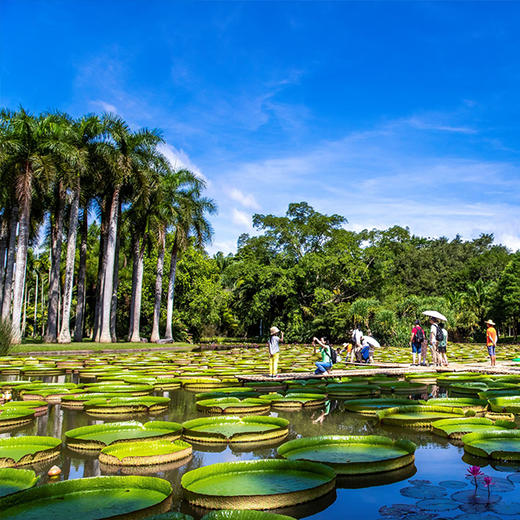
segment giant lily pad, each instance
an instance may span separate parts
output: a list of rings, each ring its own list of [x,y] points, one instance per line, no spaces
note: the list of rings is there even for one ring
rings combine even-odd
[[[241,399],[234,397],[226,397],[222,398],[216,398],[197,401],[197,409],[204,412],[213,413],[260,413],[270,411],[271,403],[267,401],[255,398],[249,398]]]
[[[328,395],[332,398],[341,399],[348,399],[354,397],[359,397],[379,395],[380,393],[380,388],[378,385],[368,384],[344,383],[332,383],[326,386]]]
[[[39,478],[36,475],[32,470],[9,468],[0,468],[0,497],[2,497],[34,486]]]
[[[117,415],[126,415],[138,413],[159,413],[167,410],[170,403],[170,399],[165,397],[144,396],[140,397],[125,397],[103,398],[93,399],[85,402],[84,407],[87,414],[96,416]]]
[[[192,449],[191,445],[181,440],[177,440],[172,442],[165,440],[140,440],[142,441],[124,442],[113,444],[102,449],[99,456],[100,463],[109,465],[124,466],[146,466],[160,464],[164,464],[188,458],[192,453]]]
[[[150,395],[154,389],[152,385],[146,384],[122,384],[116,383],[105,382],[101,383],[97,383],[85,385],[84,391],[96,393],[123,394],[127,394],[134,397]]]
[[[76,394],[70,394],[62,396],[61,401],[61,407],[67,409],[79,410],[83,410],[86,402],[95,399],[107,399],[115,397],[121,397],[121,394],[103,393],[78,393]]]
[[[13,407],[6,404],[0,406],[0,430],[21,426],[30,423],[35,417],[35,410],[31,408]]]
[[[244,417],[232,416],[225,416],[223,417],[209,417],[191,420],[183,423],[183,438],[187,440],[199,443],[228,443],[259,442],[267,440],[279,439],[287,436],[289,423],[286,419],[273,417],[259,416],[248,416]]]
[[[383,424],[397,425],[406,427],[419,428],[430,428],[431,423],[437,420],[459,417],[464,417],[464,413],[458,408],[422,405],[409,405],[386,409],[377,412],[377,416]]]
[[[290,460],[304,460],[324,463],[332,466],[337,473],[346,475],[374,473],[394,470],[411,464],[414,460],[415,444],[406,440],[393,441],[387,437],[371,435],[365,436],[337,436],[331,435],[306,438],[301,438],[289,441],[278,447],[278,454]]]
[[[219,463],[195,469],[184,474],[181,481],[187,500],[192,504],[213,509],[272,509],[289,506],[312,500],[326,494],[335,487],[335,471],[326,465],[312,462],[269,459],[271,460],[253,460],[242,462]]]
[[[213,511],[203,516],[201,520],[294,520],[293,517],[263,511],[247,510],[222,510],[218,511]]]
[[[289,393],[280,398],[271,399],[271,405],[273,409],[300,409],[321,406],[327,401],[327,396],[323,394],[302,393],[299,392],[295,393]]]
[[[61,440],[52,437],[38,436],[25,436],[23,437],[12,437],[0,439],[0,467],[16,467],[24,465],[36,463],[51,459],[59,455],[61,443]]]
[[[488,431],[468,434],[462,437],[465,452],[475,456],[510,461],[520,461],[520,431],[516,430],[496,430],[492,431]]]
[[[5,517],[14,520],[24,520],[50,518],[54,520],[69,520],[73,514],[84,520],[97,520],[103,518],[121,518],[136,511],[153,513],[162,512],[168,509],[172,490],[170,483],[163,479],[152,477],[128,476],[105,476],[101,477],[67,480],[32,488],[0,499],[0,510]]]
[[[130,421],[126,422],[122,422],[99,424],[86,426],[67,431],[65,435],[67,447],[78,450],[98,450],[108,445],[131,440],[143,439],[154,440],[175,440],[180,439],[182,430],[182,425],[176,422],[158,421],[151,421],[143,424],[136,421]]]
[[[487,405],[487,400],[472,398],[460,397],[462,398],[452,397],[448,397],[446,398],[436,398],[430,399],[425,403],[431,406],[447,406],[456,408],[460,408],[463,410],[472,410],[476,412],[482,412]]]
[[[500,421],[494,422],[485,418],[474,418],[459,418],[439,420],[432,423],[432,430],[435,434],[452,439],[460,439],[466,434],[475,432],[488,431],[505,428],[512,429],[516,425],[512,422]]]
[[[504,396],[489,398],[488,400],[490,407],[493,412],[505,412],[517,414],[520,414],[520,393],[513,396]]]
[[[414,403],[410,399],[400,398],[375,398],[373,399],[356,399],[344,401],[343,405],[346,410],[369,416],[376,416],[377,412],[383,409],[409,405]]]

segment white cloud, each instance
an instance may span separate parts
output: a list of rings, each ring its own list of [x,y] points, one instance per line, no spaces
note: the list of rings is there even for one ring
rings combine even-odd
[[[259,209],[260,207],[254,196],[250,193],[246,194],[234,187],[229,193],[230,198],[238,202],[243,206],[247,208],[254,209]]]
[[[202,172],[191,160],[187,154],[182,149],[178,149],[171,145],[166,143],[163,143],[158,146],[159,151],[165,156],[170,163],[173,169],[177,170],[182,169],[188,169],[209,185],[210,183],[206,176]]]
[[[466,134],[475,134],[478,132],[471,127],[446,124],[416,117],[412,117],[403,121],[411,126],[411,127],[424,130],[428,130],[448,132]]]
[[[232,222],[236,225],[249,231],[253,229],[252,226],[251,217],[246,213],[235,208],[233,208],[232,213]]]
[[[105,112],[117,114],[117,109],[114,105],[109,103],[102,100],[94,100],[89,103],[94,106],[99,107]]]

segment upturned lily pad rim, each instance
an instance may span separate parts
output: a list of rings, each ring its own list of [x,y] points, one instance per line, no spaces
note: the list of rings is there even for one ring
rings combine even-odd
[[[480,432],[469,433],[463,436],[462,440],[464,444],[464,450],[470,454],[478,457],[502,460],[520,460],[520,430],[495,430]],[[514,439],[518,440],[518,450],[513,451],[505,449],[504,450],[498,449],[490,452],[481,447],[473,445],[473,443],[488,439],[494,440],[503,439]]]
[[[106,446],[106,443],[97,439],[82,439],[81,435],[90,434],[97,432],[102,433],[107,431],[120,430],[125,430],[129,431],[138,430],[164,430],[164,433],[155,435],[150,437],[135,437],[142,440],[174,435],[180,438],[183,428],[180,423],[165,421],[150,421],[143,423],[136,421],[124,421],[120,422],[97,424],[84,426],[69,430],[65,432],[65,438],[67,445],[73,441],[77,441],[84,445]],[[110,445],[133,440],[130,436],[126,438],[115,440],[108,444]]]
[[[212,511],[204,515],[200,520],[295,520],[294,517],[263,511],[251,510],[221,510],[217,511]]]
[[[182,424],[183,428],[183,436],[189,440],[200,443],[211,442],[231,442],[242,443],[247,442],[256,443],[273,436],[279,437],[288,434],[289,421],[283,418],[267,416],[232,416],[219,415],[221,416],[199,418],[186,421]],[[268,430],[261,430],[257,432],[250,431],[246,432],[236,432],[229,436],[223,433],[217,432],[206,432],[199,430],[194,431],[194,428],[201,427],[217,424],[225,424],[228,423],[266,424],[274,426]]]
[[[161,478],[144,476],[99,476],[94,477],[66,480],[35,487],[9,495],[0,499],[0,510],[5,513],[9,513],[8,508],[23,505],[27,506],[32,503],[52,497],[62,497],[67,495],[85,491],[102,490],[109,492],[110,489],[133,488],[153,490],[165,496],[163,500],[142,508],[123,513],[127,515],[139,511],[144,511],[149,510],[169,499],[172,493],[172,485],[166,480]],[[123,518],[123,515],[118,515],[104,518]]]
[[[8,485],[18,488],[15,492],[33,487],[39,479],[33,470],[13,468],[0,468],[0,487]],[[6,496],[8,495],[0,495],[0,497]]]
[[[292,461],[281,459],[261,459],[255,460],[217,463],[195,469],[184,474],[181,479],[181,485],[189,501],[193,503],[214,509],[222,509],[221,504],[226,504],[223,508],[243,509],[247,507],[254,509],[269,509],[291,505],[310,500],[324,495],[334,488],[335,484],[336,474],[333,469],[324,464],[304,461]],[[261,471],[300,471],[312,473],[319,476],[323,479],[324,483],[281,493],[269,493],[253,495],[245,495],[238,493],[226,495],[211,493],[194,492],[189,489],[190,485],[198,480],[221,474],[230,474],[238,475],[242,473]]]
[[[388,417],[402,413],[425,412],[435,412],[452,414],[456,416],[465,417],[466,415],[459,408],[440,406],[418,405],[407,405],[391,408],[389,408],[376,412],[376,414],[379,420],[383,420]]]
[[[60,448],[62,443],[61,439],[48,436],[21,436],[17,437],[0,438],[0,465],[3,461],[3,467],[9,467],[29,464],[51,458],[58,454]],[[25,446],[38,449],[28,449],[16,460],[8,456],[2,456],[2,448],[8,448],[14,446]]]
[[[388,437],[379,435],[322,435],[324,436],[304,437],[287,441],[277,448],[277,453],[282,457],[287,458],[292,451],[307,448],[320,447],[333,445],[344,446],[365,444],[368,451],[371,446],[382,446],[391,449],[399,449],[407,453],[393,458],[359,462],[350,462],[348,459],[343,462],[335,462],[324,460],[320,461],[334,468],[338,474],[358,474],[374,473],[394,470],[408,465],[413,462],[416,445],[407,439],[393,440]],[[306,459],[304,453],[295,460],[313,461]]]

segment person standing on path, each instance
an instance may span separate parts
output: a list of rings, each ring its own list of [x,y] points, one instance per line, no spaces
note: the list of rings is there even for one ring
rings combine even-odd
[[[497,336],[497,332],[495,328],[495,324],[492,320],[488,320],[484,323],[487,325],[486,340],[488,352],[490,359],[491,366],[496,366],[496,354]]]
[[[315,337],[312,339],[312,344],[314,348],[314,352],[316,352],[316,343],[319,347],[319,350],[322,356],[322,360],[315,363],[317,368],[315,372],[316,375],[324,374],[328,375],[330,370],[332,367],[332,359],[329,342],[326,338],[321,338],[321,340]]]
[[[280,333],[280,331],[275,325],[270,328],[270,337],[267,344],[268,348],[269,356],[269,373],[270,377],[274,377],[277,375],[278,369],[279,354],[280,350],[279,343],[283,342],[284,336],[283,332]],[[278,336],[279,332],[281,336]]]
[[[350,362],[353,363],[357,357],[357,354],[362,350],[363,333],[361,329],[361,325],[357,325],[354,330],[352,334],[352,344],[351,357]]]
[[[429,339],[430,347],[432,354],[432,363],[436,366],[440,365],[439,364],[437,346],[438,342],[437,341],[437,330],[438,324],[434,318],[430,318],[430,334]]]
[[[420,321],[416,320],[411,334],[410,341],[410,346],[412,350],[412,364],[415,365],[420,363],[421,359],[422,344],[425,339],[424,331],[420,325]],[[417,357],[417,364],[416,361],[416,355]]]
[[[438,355],[438,359],[439,363],[443,366],[448,366],[447,351],[448,336],[448,332],[445,328],[444,325],[441,321],[437,326],[439,327],[443,335],[443,339],[438,343],[437,347]]]

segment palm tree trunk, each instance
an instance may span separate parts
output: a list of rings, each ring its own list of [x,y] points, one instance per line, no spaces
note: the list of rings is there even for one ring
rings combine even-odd
[[[79,185],[74,192],[70,210],[67,245],[64,297],[63,301],[62,318],[60,334],[58,339],[59,343],[71,343],[70,324],[70,313],[72,302],[73,279],[74,273],[74,267],[76,251],[76,244],[78,221],[79,199]]]
[[[51,232],[51,267],[49,281],[49,293],[48,304],[47,327],[44,341],[47,343],[57,342],[59,292],[62,242],[64,209],[64,192],[63,183],[60,181],[58,188],[58,198],[54,221]]]
[[[102,310],[100,314],[100,327],[99,342],[103,343],[107,343],[111,342],[110,327],[111,304],[114,275],[114,269],[116,242],[117,234],[119,201],[120,187],[118,186],[114,191],[111,203],[109,220],[108,225],[106,252],[106,267],[103,285]]]
[[[21,213],[19,222],[18,243],[16,253],[16,268],[14,278],[12,320],[13,340],[16,344],[21,342],[21,319],[22,301],[23,297],[27,256],[27,252],[29,239],[30,214],[31,208],[31,177],[28,164],[26,168],[25,184],[23,191],[26,195],[21,206]]]
[[[100,238],[98,260],[98,268],[95,299],[94,316],[94,325],[93,336],[95,342],[99,341],[102,308],[102,301],[103,287],[106,268],[106,251],[109,215],[109,209],[108,198],[102,201],[102,217],[100,229]],[[111,201],[112,194],[110,198]]]
[[[11,309],[13,282],[13,276],[16,252],[16,243],[18,220],[18,207],[15,203],[11,210],[11,214],[9,228],[9,239],[5,272],[4,286],[3,293],[1,318],[4,320],[8,319]]]
[[[74,338],[74,342],[81,342],[83,338],[86,295],[86,265],[87,251],[88,229],[88,202],[83,206],[83,211],[81,224],[80,253],[77,292],[77,299],[75,323]]]
[[[121,231],[118,225],[117,234],[115,255],[114,268],[114,278],[111,302],[111,308],[110,331],[112,342],[117,342],[117,335],[116,331],[117,319],[117,301],[119,281],[119,264],[120,242],[120,237]],[[120,221],[121,215],[121,201],[119,201],[118,214],[118,221]]]
[[[130,325],[131,334],[129,338],[129,342],[140,342],[140,319],[142,296],[142,289],[144,265],[144,238],[141,240],[137,240],[137,246],[134,251],[134,268],[136,269],[135,280],[135,287],[132,288],[132,295],[134,300],[133,309],[132,321]]]
[[[159,326],[162,289],[162,282],[164,267],[165,245],[165,230],[162,226],[159,232],[158,243],[159,241],[158,249],[157,266],[156,273],[155,294],[154,309],[152,331],[150,341],[153,342],[157,342],[160,338]]]
[[[134,321],[135,299],[136,295],[135,293],[137,285],[138,258],[139,254],[139,241],[135,233],[132,237],[131,245],[132,253],[132,277],[131,294],[129,314],[129,325],[128,339],[129,341],[133,334]]]
[[[177,265],[178,249],[178,245],[175,237],[172,249],[170,263],[170,268],[167,299],[167,312],[166,325],[165,338],[171,340],[173,339],[173,334],[172,330],[173,324],[173,312],[174,296],[176,272]]]

